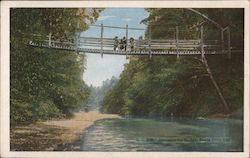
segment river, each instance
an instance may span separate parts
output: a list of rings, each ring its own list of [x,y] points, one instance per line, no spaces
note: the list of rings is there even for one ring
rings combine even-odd
[[[133,118],[127,119],[113,119],[97,121],[94,125],[87,129],[82,136],[80,150],[85,151],[110,151],[114,152],[125,151],[243,151],[243,141],[242,137],[243,133],[243,125],[241,120],[228,119],[212,120],[183,119],[155,119]]]

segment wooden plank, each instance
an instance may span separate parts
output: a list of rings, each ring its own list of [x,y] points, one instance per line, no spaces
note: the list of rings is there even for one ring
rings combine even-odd
[[[52,39],[51,44],[55,43],[53,44],[63,44],[72,45],[72,46],[76,44],[70,42],[66,42],[54,41]]]
[[[173,39],[151,39],[151,42],[175,42],[177,40]]]
[[[113,26],[109,26],[106,25],[102,27],[108,28],[113,28],[122,29],[126,29],[126,27]],[[128,28],[128,30],[146,30],[143,28],[134,28],[130,27],[132,28]],[[91,25],[89,26],[101,27],[103,26],[99,25]]]
[[[87,46],[98,47],[99,49],[100,45],[89,44],[85,44],[81,46],[84,46],[82,47]],[[113,45],[103,45],[103,48],[106,47],[113,48]],[[103,49],[103,50],[104,50],[105,49]],[[101,50],[100,49],[100,51],[101,51]]]
[[[81,42],[79,43],[83,45],[86,44],[91,44],[100,46],[101,44],[101,42],[91,42],[87,41],[89,42]],[[102,42],[103,45],[106,45],[104,44],[109,45],[115,45],[111,42]]]
[[[173,44],[165,43],[167,44],[156,44],[152,43],[151,46],[151,47],[155,46],[164,47],[175,47],[176,48],[177,43]],[[188,44],[182,45],[178,43],[178,48],[181,47],[198,47],[201,45],[199,44]]]
[[[80,38],[80,41],[101,41],[101,38]],[[111,41],[109,42],[114,41],[114,39],[108,38],[102,38],[103,41]]]
[[[164,47],[166,48],[162,47],[151,47],[152,50],[175,50],[176,52],[176,47]],[[180,53],[180,50],[197,50],[198,47],[188,47],[190,48],[183,47],[179,47],[178,49]]]
[[[101,45],[101,41],[80,41],[80,44],[84,44],[82,45],[87,44],[95,44],[100,46]],[[107,44],[112,45],[115,43],[111,42],[102,41],[103,44]]]
[[[176,42],[170,43],[159,43],[151,42],[151,45],[163,45],[161,46],[167,45],[171,45],[176,46],[177,43]],[[192,45],[200,45],[200,43],[179,43],[178,41],[178,46]]]
[[[178,48],[191,48],[189,47],[194,48],[196,48],[200,46],[201,45],[195,44],[197,45],[192,44],[194,45],[190,44],[191,45],[182,45],[178,44]]]

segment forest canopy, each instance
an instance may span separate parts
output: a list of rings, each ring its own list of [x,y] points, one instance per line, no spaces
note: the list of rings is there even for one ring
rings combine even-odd
[[[11,125],[23,123],[30,123],[39,120],[52,119],[50,118],[71,116],[72,112],[81,109],[86,104],[89,94],[89,89],[82,79],[82,74],[84,73],[86,60],[84,56],[79,56],[75,53],[69,53],[58,50],[34,48],[26,44],[36,35],[46,36],[50,33],[57,39],[62,39],[66,37],[74,36],[76,31],[83,31],[88,28],[88,24],[94,22],[97,18],[101,9],[86,9],[42,8],[11,8],[10,13],[11,26],[10,43],[11,49],[10,54],[11,58],[10,65],[11,70],[10,73],[11,77],[10,94]]]

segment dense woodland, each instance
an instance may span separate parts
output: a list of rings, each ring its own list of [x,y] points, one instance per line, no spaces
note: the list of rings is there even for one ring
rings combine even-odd
[[[11,29],[10,40],[11,50],[11,74],[10,97],[11,125],[23,123],[30,123],[39,120],[43,120],[57,117],[59,118],[67,116],[71,116],[74,111],[82,108],[87,102],[89,95],[89,89],[82,79],[82,75],[85,69],[85,56],[79,56],[75,53],[71,53],[55,50],[34,48],[27,45],[30,39],[31,41],[35,34],[41,35],[43,36],[52,33],[53,38],[58,39],[62,39],[66,37],[74,36],[76,31],[85,31],[88,27],[87,22],[90,23],[96,20],[101,10],[93,9],[57,9],[53,8],[47,9],[36,9],[32,8],[26,9],[20,9],[16,8],[11,10]]]
[[[75,36],[76,30],[80,32],[88,29],[88,23],[94,22],[98,17],[101,9],[20,9],[16,8],[11,10],[11,26],[10,43],[11,49],[10,60],[11,76],[10,81],[11,125],[35,122],[33,121],[71,116],[73,112],[81,109],[88,104],[102,104],[101,111],[107,113],[114,113],[122,115],[151,116],[167,116],[171,113],[181,116],[206,116],[212,114],[224,112],[221,102],[199,57],[181,57],[177,59],[173,56],[155,56],[151,59],[145,56],[130,56],[129,62],[120,76],[119,81],[112,79],[104,83],[103,87],[98,90],[92,87],[88,87],[82,79],[82,75],[85,69],[85,56],[80,56],[75,53],[69,53],[57,50],[34,48],[26,44],[32,39],[34,34],[45,35],[52,33],[54,39],[62,39]],[[174,28],[178,26],[183,29],[180,32],[180,38],[199,38],[199,25],[204,25],[205,39],[218,39],[220,35],[216,27],[199,16],[185,9],[147,9],[151,16],[141,22],[151,27],[152,33],[152,38],[164,39],[175,36],[172,31],[165,28]],[[231,112],[241,110],[243,105],[243,89],[244,73],[243,52],[233,53],[230,61],[226,55],[216,56],[207,56],[208,63],[223,94],[229,106]],[[224,27],[230,25],[231,33],[231,42],[233,46],[242,46],[243,37],[244,13],[242,9],[197,9],[214,20]],[[148,36],[146,32],[145,37]]]
[[[154,56],[150,59],[142,56],[131,56],[129,62],[120,76],[120,80],[106,95],[103,102],[102,111],[108,113],[115,113],[126,116],[128,115],[137,116],[152,116],[163,117],[168,116],[172,113],[176,116],[184,116],[193,117],[206,116],[225,112],[219,97],[199,56],[193,57],[182,56],[178,59],[174,56]],[[182,29],[180,32],[180,38],[191,38],[189,39],[199,38],[200,30],[199,25],[203,25],[205,31],[204,33],[205,39],[220,39],[220,31],[210,22],[188,10],[184,9],[146,9],[151,14],[141,22],[151,26],[152,34],[152,38],[163,39],[168,39],[175,36],[169,28],[174,28],[177,26]],[[219,86],[223,94],[231,112],[242,111],[243,104],[244,58],[243,52],[232,53],[232,57],[229,61],[227,55],[215,56],[206,56],[207,60],[215,79]],[[241,9],[196,9],[206,15],[218,23],[223,27],[230,26],[231,32],[231,43],[234,48],[236,46],[243,50],[244,11]]]

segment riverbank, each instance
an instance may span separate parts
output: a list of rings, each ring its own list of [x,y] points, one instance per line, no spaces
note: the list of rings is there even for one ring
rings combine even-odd
[[[243,108],[241,108],[237,110],[232,112],[229,114],[217,113],[207,116],[207,118],[212,119],[225,119],[223,118],[238,119],[243,120],[244,116],[243,118]]]
[[[81,112],[75,113],[73,117],[70,119],[59,120],[53,121],[39,122],[25,126],[17,126],[11,129],[10,133],[11,137],[10,139],[11,143],[11,150],[14,151],[44,151],[42,150],[49,151],[53,150],[58,146],[56,145],[72,142],[78,139],[83,130],[84,130],[93,124],[96,120],[106,119],[119,118],[119,115],[105,114],[101,114],[96,111],[90,112]]]
[[[82,132],[84,130],[90,126],[96,121],[98,120],[105,119],[119,118],[119,116],[118,115],[110,114],[102,114],[96,111],[91,111],[93,112],[83,112],[75,113],[74,117],[71,119],[61,120],[55,121],[51,121],[43,122],[43,124],[52,126],[56,126],[68,129],[68,131],[63,134],[62,135],[62,139],[66,142],[74,140],[76,140],[78,137]]]

